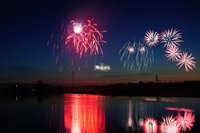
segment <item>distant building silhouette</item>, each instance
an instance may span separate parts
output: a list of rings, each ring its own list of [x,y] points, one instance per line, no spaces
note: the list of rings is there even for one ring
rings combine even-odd
[[[155,78],[155,82],[158,83],[158,75],[156,73]]]
[[[44,85],[43,80],[38,80],[37,82],[37,86],[38,88],[42,88]]]

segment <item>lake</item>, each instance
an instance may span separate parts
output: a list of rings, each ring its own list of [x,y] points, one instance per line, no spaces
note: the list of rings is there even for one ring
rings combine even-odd
[[[4,96],[0,98],[0,132],[5,133],[11,133],[15,132],[20,133],[129,133],[134,132],[143,133],[157,133],[161,132],[166,133],[193,132],[200,132],[200,99],[198,98],[154,97],[146,97],[108,96],[85,94],[56,94],[58,95],[44,96],[37,96],[33,95],[25,96]]]

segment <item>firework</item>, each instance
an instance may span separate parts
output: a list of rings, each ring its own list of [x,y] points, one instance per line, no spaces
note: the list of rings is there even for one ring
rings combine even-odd
[[[85,53],[89,53],[90,55],[95,54],[102,54],[103,56],[103,50],[102,52],[101,44],[107,43],[103,40],[103,37],[102,32],[98,30],[97,24],[94,23],[90,20],[87,21],[87,23],[77,22],[73,20],[70,22],[70,26],[73,28],[73,32],[68,34],[66,38],[65,44],[68,46],[70,42],[72,43],[74,48],[75,48],[76,52],[79,53],[80,57]]]
[[[126,69],[132,72],[137,72],[142,71],[140,70],[146,71],[149,64],[153,62],[154,58],[153,52],[150,48],[146,47],[143,43],[139,42],[138,43],[136,42],[129,41],[128,43],[124,43],[126,44],[120,49],[119,54],[121,54],[120,61],[123,62],[124,69]]]
[[[94,23],[94,25],[91,20],[88,20],[88,23],[85,29],[86,34],[87,32],[86,40],[88,40],[89,47],[88,47],[90,50],[90,54],[97,54],[101,53],[103,56],[103,52],[100,44],[104,44],[107,42],[103,40],[103,37],[102,32],[107,32],[105,31],[100,32],[97,28],[97,24]]]
[[[164,43],[164,47],[175,46],[180,46],[180,43],[184,41],[181,40],[182,36],[180,32],[178,31],[180,30],[174,29],[170,29],[172,30],[169,29],[167,30],[165,30],[165,31],[161,33],[161,38],[160,38],[162,43]]]
[[[181,49],[180,51],[179,47],[175,46],[171,46],[167,47],[167,49],[165,51],[166,54],[165,55],[167,59],[173,61],[178,61],[176,60],[180,59],[181,55]]]
[[[149,117],[145,119],[147,120],[144,121],[144,132],[147,133],[157,133],[158,127],[157,121],[153,118]]]
[[[131,42],[126,43],[121,49],[120,48],[119,54],[121,54],[120,62],[121,60],[123,63],[124,68],[130,69],[133,67],[128,67],[131,66],[132,63],[133,65],[135,60],[133,58],[135,54],[136,48],[136,43],[134,42],[135,43]]]
[[[160,36],[159,35],[158,33],[152,30],[153,31],[150,30],[145,34],[144,39],[147,45],[151,47],[156,45],[159,41]]]
[[[111,69],[112,68],[108,65],[104,65],[103,63],[99,65],[95,65],[94,68],[94,70],[104,71],[107,72],[105,71],[110,71]]]
[[[144,54],[146,50],[147,49],[143,46],[142,45],[139,49],[139,52],[142,54]]]
[[[195,117],[192,113],[184,112],[184,116],[181,116],[180,113],[177,115],[177,122],[178,122],[180,126],[182,131],[186,131],[187,129],[191,130],[191,128],[195,125],[193,124],[195,121]]]
[[[186,72],[190,71],[188,70],[194,70],[192,69],[196,67],[196,65],[195,58],[191,55],[193,54],[188,54],[187,52],[183,52],[181,55],[180,59],[178,61],[177,66],[179,66],[179,69],[184,65]]]
[[[160,128],[161,132],[166,133],[179,133],[180,131],[179,125],[177,121],[173,115],[165,117],[162,117],[163,121],[162,120]]]
[[[55,64],[59,66],[59,70],[60,72],[65,68],[80,71],[83,65],[85,65],[85,69],[89,65],[88,61],[88,57],[90,58],[90,62],[97,60],[96,55],[93,59],[93,56],[89,57],[88,55],[95,55],[101,54],[103,57],[103,51],[101,47],[106,43],[103,39],[103,35],[102,35],[104,31],[99,31],[98,28],[97,24],[90,20],[86,21],[77,20],[73,20],[69,22],[63,21],[59,31],[55,33],[51,33],[48,41],[47,42],[46,46],[50,48],[52,52],[52,56],[56,57],[55,58]],[[66,64],[66,56],[68,61]],[[64,65],[69,65],[66,67],[62,66]],[[87,57],[82,55],[87,54]],[[62,45],[64,41],[65,45]],[[81,56],[81,60],[79,60],[80,58]]]

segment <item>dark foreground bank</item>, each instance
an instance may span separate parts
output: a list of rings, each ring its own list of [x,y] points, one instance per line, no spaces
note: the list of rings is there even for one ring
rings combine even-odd
[[[55,86],[51,86],[46,84],[40,83],[33,87],[26,87],[13,85],[9,87],[5,88],[1,88],[0,94],[3,95],[11,95],[9,94],[15,95],[19,95],[38,94],[45,95],[59,93],[74,93],[99,94],[104,95],[121,96],[119,95],[126,96],[156,96],[177,97],[200,97],[200,94],[198,90],[200,89],[200,82],[198,81],[193,81],[191,82],[171,83],[139,83],[135,84],[135,83],[120,84],[116,84],[101,86],[76,86],[71,87]]]

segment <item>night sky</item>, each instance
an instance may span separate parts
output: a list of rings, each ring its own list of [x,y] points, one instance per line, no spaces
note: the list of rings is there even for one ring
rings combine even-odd
[[[72,69],[70,68],[71,58],[68,50],[64,49],[64,56],[60,58],[58,64],[55,63],[56,56],[52,54],[53,44],[47,47],[47,43],[52,33],[61,47],[65,44],[58,40],[61,25],[68,23],[72,20],[76,19],[85,21],[89,19],[93,19],[98,24],[98,28],[102,30],[108,30],[103,34],[107,44],[103,46],[104,56],[99,55],[92,57],[87,55],[76,61],[80,70],[75,70],[74,75],[76,84],[101,84],[113,82],[114,83],[119,82],[154,81],[156,73],[161,82],[195,80],[200,80],[200,70],[199,66],[200,60],[200,25],[200,6],[197,0],[181,0],[155,1],[151,0],[123,1],[87,1],[83,2],[78,0],[72,1],[62,0],[64,1],[47,1],[31,0],[29,1],[11,1],[1,2],[0,13],[1,18],[0,23],[0,82],[3,83],[34,83],[38,80],[42,80],[49,83],[61,83],[68,84],[72,83]],[[183,36],[184,41],[181,45],[181,49],[190,53],[195,57],[196,63],[196,69],[187,73],[184,68],[178,69],[176,63],[166,60],[164,54],[163,44],[159,44],[153,49],[155,58],[154,63],[149,66],[146,72],[131,73],[124,69],[120,59],[119,50],[124,44],[130,40],[139,41],[143,42],[144,35],[149,29],[154,30],[160,33],[169,28],[175,28],[179,29]],[[111,71],[107,72],[94,71],[92,66],[96,63],[103,63],[111,66]],[[85,62],[88,62],[89,66],[85,67]],[[62,65],[62,70],[59,69]]]

